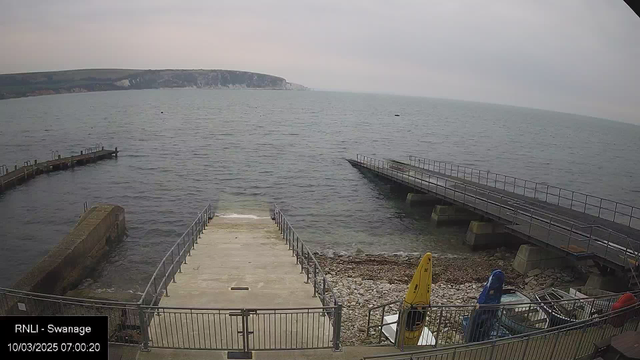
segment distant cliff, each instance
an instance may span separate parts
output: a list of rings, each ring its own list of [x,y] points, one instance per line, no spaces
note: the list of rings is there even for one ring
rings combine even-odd
[[[281,90],[309,90],[301,85],[287,82],[284,78],[270,75],[242,71],[222,70],[141,70],[119,69],[86,69],[78,70],[11,74],[0,75],[0,99],[63,93],[137,89],[172,88],[203,88],[226,89],[258,89]]]

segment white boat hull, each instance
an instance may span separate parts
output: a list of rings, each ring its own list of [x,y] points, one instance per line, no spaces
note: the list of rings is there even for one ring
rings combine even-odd
[[[394,315],[391,315],[384,317],[383,322],[382,332],[393,344],[396,336],[397,323],[398,319],[398,314]],[[428,328],[425,326],[423,329],[417,345],[420,346],[431,346],[436,344],[435,338]]]

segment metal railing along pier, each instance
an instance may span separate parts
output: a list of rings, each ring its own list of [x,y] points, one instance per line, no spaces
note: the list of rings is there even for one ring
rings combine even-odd
[[[458,177],[469,181],[522,195],[584,213],[631,227],[640,229],[640,209],[631,205],[585,193],[566,189],[542,182],[538,182],[484,170],[477,169],[448,162],[433,160],[409,155],[409,163],[414,166],[446,175]]]
[[[193,222],[167,253],[161,261],[152,276],[140,300],[140,304],[145,305],[157,305],[163,296],[168,296],[168,286],[171,281],[175,282],[175,274],[181,271],[182,263],[187,264],[187,258],[191,253],[197,243],[198,239],[206,228],[209,221],[214,218],[214,212],[210,203],[201,211]]]

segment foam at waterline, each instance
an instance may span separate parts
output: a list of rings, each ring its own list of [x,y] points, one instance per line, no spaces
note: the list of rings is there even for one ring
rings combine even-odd
[[[337,251],[328,249],[328,250],[311,251],[315,255],[319,255],[331,258],[341,256],[373,256],[396,257],[420,257],[424,256],[426,252],[431,252],[433,256],[437,257],[448,258],[458,258],[462,255],[442,253],[444,254],[433,251],[425,251],[424,253],[418,252],[365,252],[357,255],[355,250],[347,251]]]
[[[217,217],[226,218],[242,218],[258,220],[259,219],[270,219],[270,217],[262,217],[254,215],[248,214],[241,214],[231,213],[229,214],[225,213],[217,214],[216,212],[215,216]]]

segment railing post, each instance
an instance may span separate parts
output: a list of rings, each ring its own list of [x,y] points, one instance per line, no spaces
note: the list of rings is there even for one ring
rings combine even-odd
[[[317,289],[317,280],[316,282],[317,276],[317,266],[314,260],[313,281],[313,286],[314,290],[313,297],[316,297]]]
[[[306,268],[306,279],[305,283],[308,284],[310,279],[310,259],[311,253],[310,255],[310,251],[307,247],[307,251]]]
[[[600,198],[598,210],[598,217],[600,217],[602,206],[602,200],[604,199]]]
[[[142,333],[141,351],[145,352],[149,352],[150,350],[148,344],[149,346],[149,336],[146,316],[144,312],[144,310],[141,305],[137,305],[138,309],[139,322]]]
[[[528,346],[530,341],[530,336],[528,336],[526,342],[525,347],[523,352],[522,359],[523,360],[526,358]]]
[[[568,237],[567,251],[570,251],[569,247],[571,243],[572,236],[574,231],[574,228],[575,224],[572,224],[570,231],[569,238]]]
[[[489,354],[488,360],[490,360],[494,357],[493,356],[494,353],[497,340],[493,340],[495,341],[492,343],[490,355]]]
[[[300,263],[299,262],[299,237],[296,236],[296,242],[294,250],[295,255],[296,259],[296,264]]]
[[[154,276],[153,278],[154,291],[154,295],[158,296],[157,295],[158,293],[158,287],[156,282],[156,278]]]
[[[326,277],[324,276],[323,275],[322,293],[322,305],[327,307],[325,299],[326,293]],[[324,315],[324,312],[323,313]]]
[[[174,264],[175,266],[175,261],[173,251],[173,247],[171,250],[172,266],[172,270],[173,268]],[[173,274],[172,275],[172,279],[175,284],[176,282],[175,277],[175,273]]]
[[[583,338],[587,328],[586,323],[585,323],[581,331],[580,338],[577,344],[576,349],[576,350],[572,359],[577,359],[578,357],[579,351],[581,347]]]
[[[396,324],[396,332],[394,341],[395,343],[395,347],[403,351],[404,349],[405,328],[408,311],[412,311],[409,309],[404,309],[400,303],[399,315],[398,320]]]
[[[440,335],[441,328],[441,324],[444,308],[440,308],[440,313],[438,319],[437,331],[436,332],[437,336],[434,335],[435,341],[434,347],[437,348],[438,346]]]
[[[558,331],[557,333],[556,340],[554,343],[554,344],[553,348],[551,352],[551,358],[550,356],[551,360],[555,354],[555,353],[557,349],[557,344],[561,333],[565,333],[563,332]]]
[[[304,255],[304,251],[305,249],[304,244],[303,242],[301,248],[300,253],[301,251],[300,258],[300,263],[301,267],[300,274],[302,274],[304,273],[304,269],[305,263],[304,265],[305,260]]]
[[[166,279],[166,274],[167,274],[166,269],[166,262],[163,261],[163,273],[165,274],[164,279],[165,277],[165,280],[163,281],[165,289],[165,296],[169,297],[168,289],[168,285]]]
[[[248,324],[249,312],[248,310],[243,308],[241,311],[242,321],[242,328],[241,332],[243,339],[243,352],[246,353],[250,353],[249,346],[249,333]]]
[[[592,240],[593,226],[591,226],[590,229],[589,240],[587,246],[587,251],[586,249],[587,254],[589,252],[590,244]]]
[[[340,342],[341,338],[341,324],[342,306],[343,305],[339,304],[335,307],[334,322],[334,328],[333,351],[341,351],[341,346]]]

